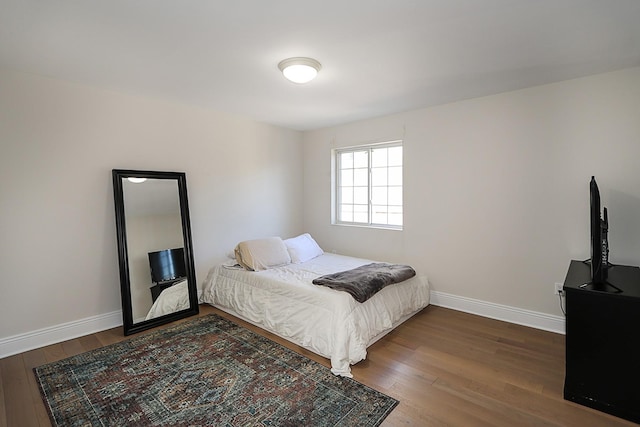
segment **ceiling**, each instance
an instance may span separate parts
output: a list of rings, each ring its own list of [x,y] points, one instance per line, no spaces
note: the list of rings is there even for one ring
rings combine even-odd
[[[298,130],[308,130],[598,73],[640,65],[640,0],[233,0],[0,0],[0,67],[102,87],[110,90],[153,97],[222,111]],[[282,59],[294,56],[310,56],[324,65],[317,79],[306,85],[293,84],[284,79],[276,66]]]

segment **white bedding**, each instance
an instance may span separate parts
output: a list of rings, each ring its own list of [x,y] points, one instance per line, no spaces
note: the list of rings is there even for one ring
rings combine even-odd
[[[311,284],[313,279],[323,275],[350,269],[372,262],[368,260],[326,253],[308,261],[298,264],[290,264],[257,272],[234,269],[221,265],[212,268],[205,281],[200,301],[216,306],[331,360],[332,372],[337,375],[351,376],[350,365],[366,358],[366,348],[382,335],[429,304],[429,286],[426,277],[418,275],[406,281],[386,287],[363,303],[356,302],[349,293]]]
[[[145,319],[147,320],[167,314],[187,309],[190,307],[188,293],[187,280],[183,280],[163,290],[153,304]]]

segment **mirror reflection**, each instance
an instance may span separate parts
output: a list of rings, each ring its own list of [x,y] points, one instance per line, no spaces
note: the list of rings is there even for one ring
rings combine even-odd
[[[186,181],[183,173],[130,171],[114,170],[114,189],[121,275],[121,286],[125,335],[198,312],[191,244],[189,218],[186,193]]]
[[[130,278],[132,313],[134,324],[166,313],[162,306],[158,307],[161,302],[151,309],[163,290],[167,289],[179,280],[184,281],[186,275],[184,259],[183,239],[177,180],[147,179],[142,182],[133,181],[128,178],[122,179],[128,249],[128,259]],[[185,285],[183,303],[181,309],[188,308],[188,299]]]

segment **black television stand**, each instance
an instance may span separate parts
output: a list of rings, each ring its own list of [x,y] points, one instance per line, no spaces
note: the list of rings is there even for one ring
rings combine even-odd
[[[600,283],[588,282],[590,283],[585,283],[579,286],[581,289],[594,291],[598,292],[613,293],[622,293],[623,291],[619,288],[607,282]]]
[[[597,282],[590,281],[579,286],[583,289],[590,290],[600,292],[621,293],[622,290],[606,280],[602,282]],[[606,274],[610,268],[615,267],[615,265],[610,263],[607,260],[604,267],[605,275],[606,278]],[[591,268],[592,259],[588,259],[581,262],[587,265]]]
[[[607,269],[607,284],[620,292],[603,291],[589,287],[591,279],[590,265],[574,260],[570,264],[563,288],[566,299],[566,372],[564,390],[565,399],[635,422],[640,424],[640,267],[616,265]]]

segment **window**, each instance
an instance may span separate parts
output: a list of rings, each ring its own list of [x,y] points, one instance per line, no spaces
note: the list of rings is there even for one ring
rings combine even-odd
[[[335,218],[334,223],[402,229],[403,223],[403,190],[402,186],[403,168],[403,149],[401,140],[388,143],[363,146],[335,150],[335,190],[334,194]]]

